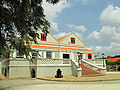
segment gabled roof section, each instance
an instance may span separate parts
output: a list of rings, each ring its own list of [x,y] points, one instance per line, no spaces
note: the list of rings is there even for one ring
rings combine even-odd
[[[62,37],[57,39],[58,43],[59,42],[64,39],[64,38],[68,36],[69,35],[66,35]]]
[[[64,36],[58,39],[57,38],[58,42],[60,42],[62,44],[71,45],[75,46],[78,45],[82,46],[86,48],[86,46],[80,39],[74,32],[75,31],[71,31],[71,32]],[[76,38],[75,41],[76,39],[75,43],[76,42],[75,44],[71,44],[71,38],[70,40],[71,37]]]
[[[48,34],[47,32],[47,37],[46,41],[43,42],[46,43],[58,43],[57,39],[49,32]],[[40,39],[41,37],[41,33],[44,34],[46,34],[41,30],[37,30],[37,34],[38,32]],[[40,40],[38,39],[38,41],[42,41]]]

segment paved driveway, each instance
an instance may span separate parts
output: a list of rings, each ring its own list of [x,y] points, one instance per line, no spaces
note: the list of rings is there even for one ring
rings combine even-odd
[[[94,82],[62,82],[48,81],[33,79],[35,80],[1,80],[0,83],[0,90],[120,90],[120,83],[119,79],[118,81],[110,81]],[[4,89],[7,88],[10,87],[9,89]]]

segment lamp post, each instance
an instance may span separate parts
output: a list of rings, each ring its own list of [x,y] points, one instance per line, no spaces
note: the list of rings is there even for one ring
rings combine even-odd
[[[80,66],[82,57],[82,53],[78,52],[76,53],[79,54],[78,57],[78,69]]]
[[[104,66],[104,53],[102,53],[103,63],[103,68]]]

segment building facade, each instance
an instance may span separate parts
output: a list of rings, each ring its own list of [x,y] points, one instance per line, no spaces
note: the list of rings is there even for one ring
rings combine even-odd
[[[103,66],[103,61],[99,61],[95,60],[94,55],[94,51],[88,49],[85,45],[74,32],[70,32],[70,33],[58,39],[57,39],[49,33],[46,34],[44,33],[40,30],[38,30],[39,38],[37,41],[39,43],[35,44],[34,42],[31,42],[30,46],[34,49],[34,52],[31,52],[29,58],[31,58],[34,60],[32,61],[27,60],[25,55],[23,56],[19,56],[19,52],[15,51],[11,54],[11,58],[8,59],[3,61],[2,63],[1,70],[2,74],[3,74],[8,77],[37,77],[35,78],[44,77],[49,77],[53,76],[53,78],[56,74],[57,69],[59,69],[62,71],[62,75],[65,76],[71,75],[75,76],[79,76],[93,74],[103,74],[106,72],[106,68],[104,67]],[[94,72],[95,73],[90,73],[90,72]],[[87,66],[87,71],[86,69]],[[84,66],[81,66],[82,65]]]

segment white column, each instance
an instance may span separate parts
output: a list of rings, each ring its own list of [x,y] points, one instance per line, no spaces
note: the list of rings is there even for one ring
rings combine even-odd
[[[17,54],[17,52],[15,50],[13,53],[13,58],[16,58]]]
[[[55,59],[55,52],[52,52],[52,59]]]
[[[78,59],[78,54],[76,54],[77,63],[78,61],[79,57]]]
[[[38,58],[42,58],[42,51],[38,51]]]
[[[94,54],[92,54],[92,59],[96,59],[94,57]]]
[[[59,54],[59,59],[63,59],[63,53],[61,51]]]
[[[82,75],[82,68],[81,67],[77,69],[77,77],[81,77]]]
[[[31,59],[32,57],[32,52],[29,52],[29,54],[28,58]]]
[[[71,52],[70,57],[70,59],[74,60],[74,54],[75,53]]]
[[[43,58],[46,58],[46,51],[44,51],[43,54]]]
[[[86,59],[85,56],[84,52],[82,57],[84,58],[82,59]]]
[[[26,55],[23,55],[24,58],[26,58]]]

